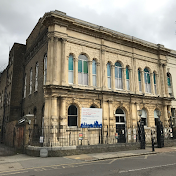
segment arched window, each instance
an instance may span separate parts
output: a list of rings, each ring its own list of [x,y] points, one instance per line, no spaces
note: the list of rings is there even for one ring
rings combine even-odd
[[[96,86],[96,61],[94,59],[92,62],[92,76],[93,86]]]
[[[126,82],[127,90],[130,90],[130,84],[129,73],[129,69],[127,65],[126,70]]]
[[[156,79],[156,75],[154,71],[153,74],[154,87],[155,94],[157,94],[157,90]]]
[[[145,87],[145,92],[150,93],[151,93],[150,79],[150,73],[148,69],[146,68],[144,69],[144,73]]]
[[[32,92],[32,67],[30,70],[30,90],[29,94],[33,93]]]
[[[144,123],[144,126],[147,126],[147,113],[145,109],[142,109],[142,112],[141,119]]]
[[[74,75],[73,70],[73,56],[71,55],[69,55],[69,59],[68,68],[69,72],[68,70],[68,82],[72,84],[73,84],[73,79]]]
[[[45,54],[44,57],[44,86],[46,84],[47,76],[47,54]]]
[[[38,89],[38,75],[39,63],[37,61],[35,68],[35,91],[39,90]]]
[[[77,107],[73,105],[70,105],[68,109],[68,126],[77,126]]]
[[[78,84],[87,85],[88,85],[88,59],[85,55],[81,55],[77,58],[79,59],[78,62]]]
[[[90,108],[97,108],[93,105],[91,105]]]
[[[122,67],[120,63],[118,62],[116,62],[115,65],[115,88],[120,89],[124,88],[123,87],[122,80]]]
[[[171,96],[172,94],[172,89],[171,78],[171,74],[169,73],[167,73],[167,80],[168,88],[168,92]]]
[[[110,90],[111,86],[111,66],[109,62],[107,65],[107,79],[108,87]]]
[[[139,91],[142,92],[142,88],[141,79],[141,72],[139,68],[138,71],[138,77],[139,87]]]

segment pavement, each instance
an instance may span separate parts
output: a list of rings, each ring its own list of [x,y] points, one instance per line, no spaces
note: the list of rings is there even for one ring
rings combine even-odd
[[[143,155],[152,155],[160,153],[169,152],[176,152],[176,147],[171,147],[157,148],[156,147],[154,152],[152,152],[152,148],[148,147],[146,149],[132,150],[128,151],[112,152],[100,153],[86,154],[76,155],[61,157],[49,157],[45,158],[37,157],[33,157],[23,154],[18,154],[10,156],[0,156],[0,176],[2,172],[9,171],[19,170],[29,168],[33,168],[46,166],[63,165],[87,162],[110,159],[121,158],[131,157]]]

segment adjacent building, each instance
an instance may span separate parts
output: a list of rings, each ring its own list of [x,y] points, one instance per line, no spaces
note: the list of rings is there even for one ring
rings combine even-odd
[[[175,76],[176,53],[160,44],[155,44],[130,36],[93,24],[68,16],[64,13],[56,10],[45,14],[38,22],[26,41],[26,45],[14,44],[9,56],[9,63],[6,69],[1,75],[0,94],[1,92],[1,104],[0,115],[4,131],[2,135],[4,140],[11,145],[19,146],[24,145],[38,145],[39,139],[43,142],[45,146],[59,146],[80,145],[94,145],[99,143],[136,142],[138,130],[137,123],[141,118],[138,114],[138,110],[142,110],[142,121],[144,122],[147,142],[151,142],[151,129],[156,135],[156,124],[159,118],[160,118],[164,126],[165,138],[170,138],[170,125],[173,119],[176,106],[174,95],[175,84],[172,76]],[[102,109],[102,128],[81,128],[81,116],[83,108],[98,108]],[[162,113],[158,118],[157,112]],[[14,135],[8,136],[7,132]],[[17,50],[18,55],[15,54]]]

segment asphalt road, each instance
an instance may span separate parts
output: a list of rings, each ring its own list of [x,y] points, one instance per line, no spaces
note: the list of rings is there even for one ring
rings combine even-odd
[[[23,176],[79,176],[117,176],[115,175],[122,176],[176,176],[176,151],[171,153],[162,153],[154,155],[147,155],[143,156],[126,158],[116,159],[104,160],[87,162],[73,159],[65,158],[64,159],[68,160],[68,164],[60,164],[48,163],[48,165],[42,166],[37,167],[37,164],[38,160],[32,160],[34,167],[27,167],[24,161],[22,165],[24,168],[8,172],[10,171],[6,171],[0,172],[0,176],[4,175]]]

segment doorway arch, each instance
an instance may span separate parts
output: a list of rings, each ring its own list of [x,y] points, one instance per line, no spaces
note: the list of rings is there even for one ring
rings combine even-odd
[[[120,108],[117,108],[115,114],[116,128],[116,132],[118,135],[118,143],[125,143],[126,141],[126,122],[125,118],[126,119],[124,111]]]

